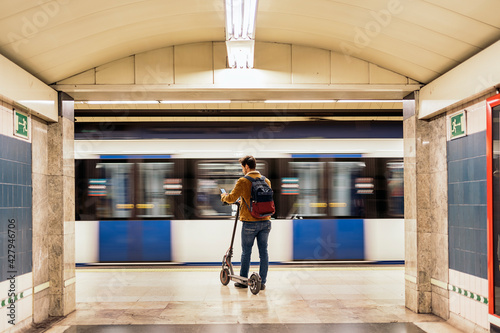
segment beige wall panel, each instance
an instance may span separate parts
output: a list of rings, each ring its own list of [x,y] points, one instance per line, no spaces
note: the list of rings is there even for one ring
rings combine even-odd
[[[174,47],[174,60],[175,84],[213,84],[213,50],[211,42],[205,42],[203,43],[187,44]]]
[[[443,109],[461,101],[466,100],[472,96],[494,87],[500,83],[500,67],[498,63],[498,54],[500,54],[500,41],[497,42],[467,60],[428,84],[422,87],[420,95],[420,104],[419,119],[427,119],[441,113]]]
[[[64,80],[58,82],[58,84],[95,84],[95,68],[88,70],[79,74],[75,75]]]
[[[139,85],[146,84],[171,84],[174,82],[173,65],[173,47],[168,47],[147,52],[136,54],[135,59],[135,83]]]
[[[408,82],[406,77],[390,71],[380,67],[370,63],[370,84],[407,84]]]
[[[308,84],[313,83],[330,84],[330,65],[331,67],[330,56],[331,51],[315,48],[292,45],[292,82],[299,84]]]
[[[53,122],[58,120],[57,95],[56,91],[8,59],[0,54],[0,70],[2,79],[0,81],[0,94],[10,100],[15,101],[33,110],[36,115],[47,121]]]
[[[255,43],[254,68],[260,71],[273,72],[266,75],[261,75],[261,79],[266,81],[262,83],[282,84],[288,84],[292,83],[291,78],[291,44],[264,43]]]
[[[348,57],[340,53],[331,52],[331,83],[334,84],[365,84],[369,83],[369,64],[365,61],[352,57]]]
[[[227,69],[226,65],[227,61],[227,51],[225,42],[214,42],[213,45],[213,58],[214,70],[216,74],[218,70]]]
[[[96,67],[96,84],[134,84],[134,55],[129,57],[125,58],[111,62],[102,66]]]

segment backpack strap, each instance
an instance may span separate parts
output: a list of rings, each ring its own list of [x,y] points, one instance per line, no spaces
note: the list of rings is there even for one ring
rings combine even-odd
[[[251,182],[252,185],[254,181],[255,181],[253,177],[246,175],[243,177]],[[248,211],[251,211],[250,206],[248,205],[243,197],[241,197],[243,201],[247,207]]]
[[[254,178],[250,176],[247,175],[243,177],[251,181],[252,183],[256,181],[257,180],[264,180],[265,182],[265,178],[266,177],[262,176],[258,178]]]

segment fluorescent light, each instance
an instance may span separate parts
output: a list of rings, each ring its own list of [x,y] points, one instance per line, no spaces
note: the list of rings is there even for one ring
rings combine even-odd
[[[332,100],[334,99],[330,100],[265,100],[264,103],[334,103],[338,101],[336,100]]]
[[[77,101],[74,103],[81,104],[102,105],[125,104],[183,104],[211,104],[215,103],[219,104],[228,103],[232,102],[229,100],[173,100],[151,101],[125,101],[119,100],[121,101]]]
[[[384,100],[380,99],[382,100],[339,100],[336,102],[343,103],[389,103],[402,102],[402,100]]]
[[[258,1],[256,0],[225,0],[226,24],[226,40],[250,40],[255,38],[255,24]]]
[[[46,104],[50,105],[55,104],[55,101],[51,100],[20,100],[19,103],[24,104]]]
[[[231,101],[229,100],[163,100],[159,102],[162,104],[220,104],[231,103]]]
[[[226,45],[228,56],[228,63],[230,68],[253,68],[254,50],[255,26],[257,7],[257,0],[225,0],[226,26]]]
[[[228,57],[228,61],[229,67],[234,68],[253,68],[254,64],[254,40],[230,40],[226,41],[226,45]]]
[[[119,100],[117,101],[82,101],[76,102],[74,103],[89,104],[103,105],[116,104],[157,104],[160,102],[158,101],[127,101]]]

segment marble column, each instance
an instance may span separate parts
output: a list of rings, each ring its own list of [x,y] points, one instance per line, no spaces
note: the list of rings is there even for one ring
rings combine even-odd
[[[75,310],[75,234],[74,230],[75,210],[74,143],[74,101],[67,95],[59,92],[59,122],[48,125],[48,189],[47,193],[49,206],[48,221],[49,265],[50,293],[50,316],[64,316]]]
[[[48,141],[47,136],[48,126],[45,121],[32,117],[32,184],[33,188],[32,197],[32,210],[33,208],[32,220],[33,244],[32,248],[33,256],[32,260],[33,264],[33,285],[37,288],[46,287],[38,291],[33,295],[34,302],[33,307],[33,322],[38,324],[49,318],[50,291],[47,287],[49,285],[49,266],[48,213],[50,208],[47,194],[48,190]]]
[[[418,104],[412,100],[404,101],[404,142],[405,172],[404,176],[405,188],[405,305],[414,312],[421,313],[433,313],[447,319],[448,315],[448,290],[440,287],[448,282],[448,250],[447,181],[446,133],[445,116],[429,120],[418,120]]]

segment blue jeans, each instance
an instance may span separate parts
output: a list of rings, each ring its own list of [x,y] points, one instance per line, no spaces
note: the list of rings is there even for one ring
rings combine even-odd
[[[253,221],[251,222],[243,222],[241,237],[242,243],[242,251],[241,262],[240,275],[247,278],[249,272],[252,248],[255,240],[256,238],[259,251],[260,263],[259,273],[262,280],[262,284],[266,283],[269,262],[268,251],[268,240],[271,228],[271,221]]]

